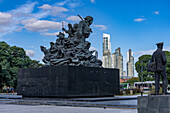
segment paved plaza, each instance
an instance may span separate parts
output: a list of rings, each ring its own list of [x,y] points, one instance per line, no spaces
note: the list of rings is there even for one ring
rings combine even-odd
[[[137,113],[137,96],[139,96],[140,95],[130,96],[120,96],[110,97],[92,98],[71,98],[67,99],[61,98],[22,98],[22,96],[14,95],[6,95],[0,94],[0,113]]]
[[[64,106],[87,107],[95,107],[104,108],[102,107],[111,108],[129,108],[129,109],[133,108],[137,108],[137,96],[139,96],[140,95],[130,96],[120,96],[110,97],[92,98],[71,98],[67,99],[61,98],[23,98],[19,96],[15,95],[0,95],[0,104],[8,104],[25,105],[49,105],[60,106]]]
[[[0,113],[137,113],[137,110],[135,109],[121,109],[105,108],[107,109],[102,108],[98,108],[84,107],[73,107],[61,106],[57,106],[41,105],[16,105],[4,104],[0,104]]]

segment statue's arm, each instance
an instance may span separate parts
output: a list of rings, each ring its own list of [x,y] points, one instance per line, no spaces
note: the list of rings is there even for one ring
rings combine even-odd
[[[63,31],[67,33],[69,33],[67,32],[69,31],[64,28],[62,28]]]
[[[162,53],[162,60],[164,65],[166,65],[167,61],[166,56],[164,50]]]
[[[92,29],[90,27],[90,32],[93,33]]]

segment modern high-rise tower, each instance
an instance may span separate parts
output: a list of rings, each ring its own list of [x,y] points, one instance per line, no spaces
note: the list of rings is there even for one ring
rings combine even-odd
[[[110,35],[109,34],[105,34],[104,32],[103,37],[103,65],[102,66],[106,68],[111,68],[111,48]]]
[[[115,53],[112,54],[112,68],[116,68],[119,69],[119,73],[121,78],[123,75],[123,56],[122,56],[120,47],[115,50]]]
[[[127,76],[130,77],[134,77],[134,60],[133,53],[131,49],[129,49],[129,51],[127,53]]]
[[[110,38],[110,34],[107,34],[103,33],[103,51],[108,51],[108,49],[111,53],[111,45]]]

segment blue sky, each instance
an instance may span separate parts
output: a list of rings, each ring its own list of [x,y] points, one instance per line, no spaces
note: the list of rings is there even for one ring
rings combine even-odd
[[[61,22],[65,21],[64,22],[66,28],[67,23],[75,23],[79,21],[77,14],[79,14],[83,17],[90,15],[94,18],[94,21],[91,27],[92,27],[93,32],[88,40],[92,43],[92,49],[98,49],[100,60],[102,57],[102,33],[109,33],[111,36],[112,54],[116,48],[121,47],[121,50],[124,57],[124,70],[126,63],[126,53],[130,48],[134,52],[135,62],[139,56],[143,54],[151,54],[156,48],[156,43],[161,42],[165,42],[164,49],[170,51],[170,7],[170,0],[106,0],[108,1],[100,0],[0,0],[0,41],[4,41],[11,45],[15,45],[24,48],[32,59],[41,60],[43,56],[43,54],[40,50],[39,46],[42,45],[48,48],[50,44],[48,43],[51,41],[55,41],[57,32],[61,31]]]

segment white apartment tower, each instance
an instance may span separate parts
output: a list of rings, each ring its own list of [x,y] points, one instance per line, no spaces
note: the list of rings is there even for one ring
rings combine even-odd
[[[103,61],[103,65],[102,66],[106,68],[111,68],[111,48],[110,35],[109,34],[105,34],[104,32],[103,37],[103,59],[102,57]]]
[[[129,49],[129,51],[127,53],[127,76],[130,77],[134,77],[134,60],[133,53],[131,49]]]

